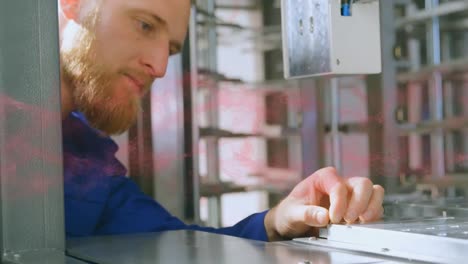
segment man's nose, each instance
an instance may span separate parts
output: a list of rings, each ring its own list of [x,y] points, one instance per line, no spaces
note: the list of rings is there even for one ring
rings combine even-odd
[[[159,40],[156,42],[152,42],[152,45],[144,50],[144,54],[141,62],[143,65],[147,74],[151,76],[154,79],[163,77],[166,73],[169,55],[169,40]]]

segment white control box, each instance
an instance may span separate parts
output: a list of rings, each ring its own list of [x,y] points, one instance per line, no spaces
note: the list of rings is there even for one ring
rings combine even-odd
[[[284,73],[286,79],[303,77],[366,74],[375,74],[381,72],[381,45],[379,0],[281,0]]]

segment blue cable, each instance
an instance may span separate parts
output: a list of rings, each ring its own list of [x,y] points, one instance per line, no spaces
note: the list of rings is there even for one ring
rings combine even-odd
[[[342,14],[340,15],[345,16],[351,16],[351,8],[350,4],[342,4],[341,12]]]

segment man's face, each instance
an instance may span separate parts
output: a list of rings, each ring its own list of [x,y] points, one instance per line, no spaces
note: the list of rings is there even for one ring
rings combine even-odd
[[[82,8],[75,23],[70,23],[63,30],[61,51],[63,79],[71,86],[72,100],[77,109],[85,114],[92,126],[109,134],[117,134],[125,131],[133,124],[140,108],[140,99],[149,89],[155,78],[164,76],[169,55],[179,52],[187,29],[190,0],[88,0],[82,1]]]

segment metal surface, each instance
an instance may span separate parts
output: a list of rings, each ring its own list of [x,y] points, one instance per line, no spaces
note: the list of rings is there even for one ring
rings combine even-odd
[[[50,252],[57,252],[56,256],[60,259],[64,248],[64,227],[62,157],[60,95],[58,20],[57,0],[32,0],[30,1],[0,1],[0,156],[0,170],[1,204],[0,237],[2,241],[3,259],[13,253],[13,258],[29,257],[35,254],[46,255]],[[59,261],[35,258],[35,263],[64,263]]]
[[[282,19],[284,71],[287,78],[292,77],[298,77],[311,75],[317,73],[326,73],[332,71],[331,64],[331,55],[330,28],[331,18],[330,18],[328,1],[318,0],[303,1],[301,0],[281,0]]]
[[[320,229],[320,238],[326,238],[329,243],[339,245],[348,247],[348,249],[389,256],[404,258],[410,260],[425,261],[441,263],[463,263],[468,255],[466,249],[468,246],[468,219],[444,218],[435,218],[437,219],[401,221],[359,225],[332,225],[325,229]],[[300,239],[300,241],[320,245],[321,241],[316,242],[305,239]]]
[[[396,202],[385,206],[385,216],[382,222],[369,224],[351,225],[331,225],[320,230],[320,239],[297,239],[297,241],[309,244],[388,256],[398,257],[403,259],[441,263],[464,263],[463,259],[468,256],[466,249],[468,245],[468,200],[462,197],[456,198],[446,198],[430,199],[421,196],[412,198],[406,202]]]
[[[270,243],[243,239],[201,232],[185,231],[175,231],[158,233],[122,236],[114,236],[76,239],[67,241],[67,252],[71,256],[101,264],[129,264],[137,263],[141,264],[152,263],[189,263],[196,264],[201,263],[205,264],[210,263],[228,264],[233,263],[256,263],[260,264],[285,263],[297,264],[302,263],[348,263],[402,263],[395,259],[374,256],[321,248],[291,241]]]

